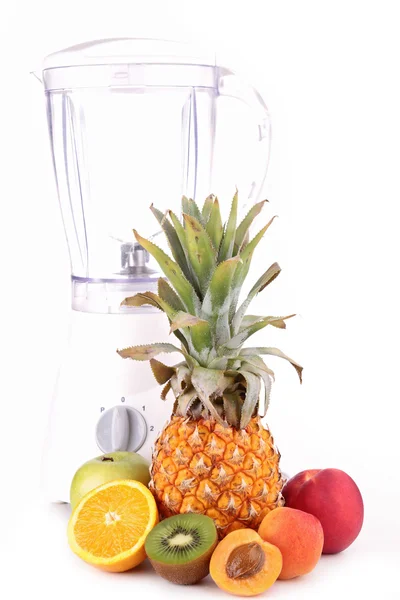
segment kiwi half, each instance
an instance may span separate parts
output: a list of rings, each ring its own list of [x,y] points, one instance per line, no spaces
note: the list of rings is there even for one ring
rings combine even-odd
[[[180,514],[167,518],[156,525],[147,537],[145,544],[145,551],[155,571],[164,578],[174,583],[186,585],[196,583],[208,575],[211,556],[217,544],[218,539],[217,532],[214,522],[210,517],[201,514],[190,513],[186,514]]]

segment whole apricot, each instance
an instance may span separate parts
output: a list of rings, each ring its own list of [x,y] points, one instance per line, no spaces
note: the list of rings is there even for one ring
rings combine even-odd
[[[321,556],[324,540],[322,525],[317,518],[305,512],[285,507],[279,507],[266,515],[260,525],[258,532],[262,539],[278,547],[282,554],[283,564],[279,579],[291,579],[308,573],[314,569]]]

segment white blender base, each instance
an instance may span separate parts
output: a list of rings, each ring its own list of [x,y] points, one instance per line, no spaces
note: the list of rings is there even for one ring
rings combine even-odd
[[[45,497],[49,502],[69,502],[70,485],[75,472],[85,462],[103,453],[96,443],[96,427],[102,412],[115,406],[129,406],[139,411],[145,419],[147,427],[147,436],[138,453],[150,460],[153,446],[159,433],[168,420],[172,412],[173,398],[168,398],[164,403],[160,398],[161,388],[154,379],[148,361],[140,362],[121,358],[115,350],[135,345],[167,341],[175,344],[176,337],[168,334],[168,321],[165,315],[158,311],[138,314],[104,314],[79,312],[72,310],[70,333],[66,355],[60,370],[52,405],[48,433],[43,457],[42,486]],[[161,360],[167,364],[174,364],[180,361],[180,354],[162,355]]]

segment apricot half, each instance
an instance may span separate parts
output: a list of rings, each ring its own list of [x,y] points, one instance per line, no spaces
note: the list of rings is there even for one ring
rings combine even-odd
[[[210,574],[215,583],[223,590],[235,595],[244,596],[254,596],[264,592],[277,580],[282,568],[282,556],[280,550],[275,546],[263,540],[253,529],[240,529],[230,533],[219,543],[212,556],[210,564]]]

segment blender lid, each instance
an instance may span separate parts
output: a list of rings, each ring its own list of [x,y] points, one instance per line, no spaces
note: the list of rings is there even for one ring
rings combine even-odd
[[[216,67],[216,55],[208,46],[190,42],[142,38],[112,38],[92,41],[79,44],[48,55],[43,61],[43,81],[46,90],[69,89],[76,87],[97,87],[155,85],[193,85],[213,87],[212,69],[204,69],[204,67]],[[178,64],[181,68],[177,70]]]

